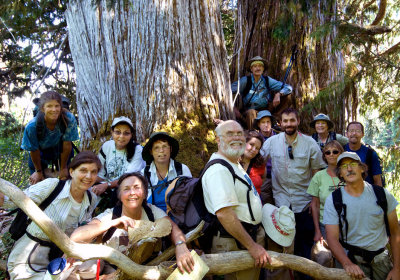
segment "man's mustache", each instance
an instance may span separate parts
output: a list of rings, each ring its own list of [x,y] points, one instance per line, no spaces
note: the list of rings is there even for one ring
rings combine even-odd
[[[348,172],[346,175],[346,176],[355,175],[357,175],[353,172]]]

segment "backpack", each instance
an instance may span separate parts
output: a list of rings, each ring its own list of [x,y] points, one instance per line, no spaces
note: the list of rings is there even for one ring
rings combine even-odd
[[[206,250],[211,247],[212,237],[216,232],[218,230],[223,230],[216,216],[208,212],[204,202],[204,198],[202,184],[202,178],[205,172],[214,164],[220,164],[227,168],[232,175],[234,181],[239,180],[248,187],[247,200],[250,214],[253,221],[255,220],[250,203],[250,192],[252,191],[252,187],[248,182],[244,180],[235,173],[233,168],[226,160],[220,159],[215,159],[210,161],[206,164],[199,177],[200,178],[179,177],[173,180],[166,190],[165,198],[167,207],[167,213],[183,232],[187,233],[188,231],[192,230],[204,219],[205,224],[202,230],[204,235],[199,239],[202,248]],[[247,230],[249,227],[244,225]]]
[[[156,188],[160,186],[153,186],[151,182],[150,165],[146,165],[145,169],[144,170],[144,175],[148,181],[149,183],[149,189],[151,190],[152,194],[152,204],[155,205],[154,190]],[[183,173],[182,163],[179,162],[175,160],[174,163],[175,169],[177,173],[177,177],[181,176]],[[163,189],[158,192],[160,192],[170,184],[174,179],[173,179],[169,181],[161,188]]]
[[[145,212],[148,217],[149,221],[154,222],[155,220],[154,215],[150,207],[148,206],[146,201],[143,201],[142,206],[144,208]],[[122,213],[122,206],[120,203],[113,208],[112,216],[112,220],[116,219],[121,217]],[[112,227],[107,230],[107,232],[103,235],[102,242],[103,244],[109,240],[117,229],[116,227]]]
[[[368,148],[366,156],[366,162],[365,162],[368,167],[368,170],[372,170],[372,165],[373,165],[372,161],[373,153],[375,152],[378,158],[380,166],[382,170],[381,178],[382,182],[382,187],[385,187],[386,183],[383,167],[382,160],[379,156],[377,152],[368,144],[366,144],[364,145]]]
[[[11,234],[11,238],[16,241],[22,237],[25,233],[27,228],[31,222],[27,215],[19,207],[9,213],[9,215],[17,213],[17,214],[11,225],[9,229],[9,233]],[[50,194],[38,207],[43,211],[47,208],[63,189],[66,182],[65,180],[60,180],[55,188]],[[89,199],[89,203],[91,204],[92,198],[91,194],[87,189],[87,194]]]

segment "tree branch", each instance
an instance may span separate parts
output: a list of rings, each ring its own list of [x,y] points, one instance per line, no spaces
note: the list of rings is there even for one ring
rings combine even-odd
[[[371,24],[371,26],[374,26],[380,23],[384,17],[386,13],[387,1],[385,0],[380,0],[379,3],[379,9],[375,19],[374,20]]]
[[[355,24],[346,22],[339,25],[339,29],[347,33],[349,33],[361,35],[374,36],[380,34],[391,32],[392,30],[391,28],[384,26],[362,26]]]
[[[390,55],[392,54],[400,51],[400,42],[398,42],[398,43],[388,49],[379,55],[385,56]]]
[[[79,244],[71,241],[65,233],[59,229],[47,215],[28,197],[18,188],[4,179],[0,178],[0,191],[6,195],[34,221],[43,231],[67,256],[83,260],[96,259],[100,258],[118,266],[121,270],[132,278],[136,278],[150,280],[166,279],[172,271],[161,264],[158,266],[147,266],[139,265],[133,262],[126,256],[116,250],[107,246],[94,244]],[[282,254],[270,251],[268,251],[272,259],[272,263],[266,267],[271,268],[278,268],[285,267],[305,273],[315,278],[324,279],[351,279],[344,270],[324,267],[307,259],[292,255]],[[210,268],[209,274],[225,274],[242,270],[254,267],[254,260],[247,251],[237,251],[224,253],[207,255],[201,256]]]

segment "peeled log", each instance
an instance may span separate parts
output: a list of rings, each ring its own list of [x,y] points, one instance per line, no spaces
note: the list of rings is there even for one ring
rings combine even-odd
[[[128,257],[117,251],[107,246],[92,244],[79,244],[71,241],[67,235],[57,227],[49,217],[28,197],[18,188],[4,179],[0,178],[0,191],[6,195],[33,220],[54,243],[69,257],[83,260],[96,259],[100,258],[118,266],[122,271],[133,278],[151,280],[166,279],[172,271],[162,265],[156,266],[147,266],[139,265],[131,261]],[[322,279],[351,279],[344,270],[331,268],[325,268],[314,262],[297,256],[277,253],[268,251],[272,258],[272,263],[267,268],[278,268],[285,267],[305,273],[315,278]],[[238,251],[225,253],[205,255],[202,257],[210,268],[209,274],[225,274],[249,268],[254,266],[254,261],[247,251]]]

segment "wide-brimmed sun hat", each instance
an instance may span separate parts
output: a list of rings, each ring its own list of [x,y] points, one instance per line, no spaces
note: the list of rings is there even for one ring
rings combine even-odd
[[[264,64],[264,68],[266,68],[267,64],[267,61],[263,58],[259,56],[256,56],[252,58],[246,62],[246,67],[250,69],[250,67],[253,62],[258,61],[262,62]]]
[[[341,161],[342,160],[346,158],[349,158],[359,162],[360,164],[361,162],[361,160],[357,153],[353,152],[342,152],[344,153],[340,154],[337,160],[337,166],[339,166]]]
[[[279,208],[273,205],[267,203],[263,206],[262,211],[262,223],[267,234],[273,241],[280,245],[284,247],[289,247],[292,243],[294,239],[296,231],[295,226],[296,224],[294,214],[287,206],[282,206]]]
[[[275,119],[272,115],[269,110],[263,110],[258,112],[256,117],[255,119],[257,122],[263,118],[266,117],[270,117],[272,125],[275,121]]]
[[[113,120],[111,127],[112,129],[117,125],[121,123],[124,123],[130,126],[133,131],[134,129],[133,124],[131,120],[128,118],[124,116],[120,116],[122,117],[118,117]]]
[[[166,140],[172,148],[171,154],[170,156],[173,160],[176,157],[179,151],[179,142],[174,138],[169,135],[165,132],[155,132],[157,133],[152,133],[148,141],[143,148],[142,155],[143,160],[149,163],[149,162],[153,161],[153,157],[151,154],[151,150],[154,143],[158,140]]]
[[[334,126],[334,124],[330,119],[328,115],[321,113],[314,117],[313,121],[310,122],[310,127],[315,129],[315,125],[317,121],[326,121],[328,125],[328,130],[332,129]]]

